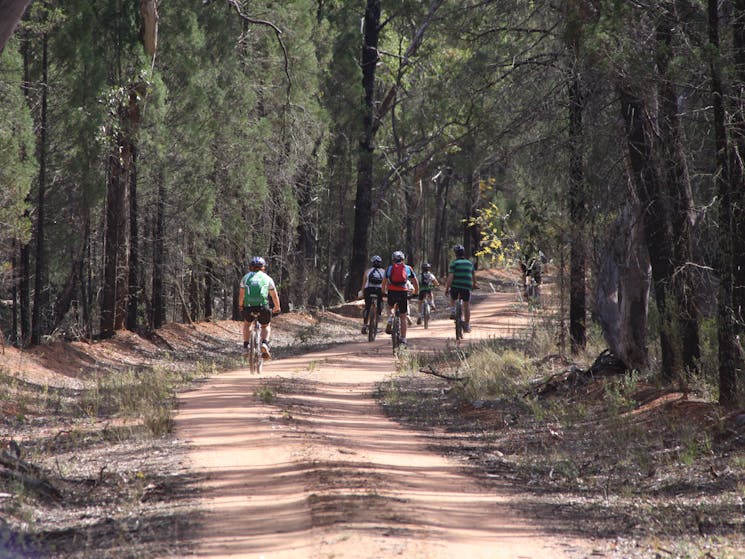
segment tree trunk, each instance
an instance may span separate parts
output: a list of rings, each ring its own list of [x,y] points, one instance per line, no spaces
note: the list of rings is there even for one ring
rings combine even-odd
[[[585,195],[583,160],[583,129],[582,116],[584,105],[581,77],[575,69],[572,73],[569,86],[569,209],[571,234],[570,259],[570,286],[569,319],[570,349],[573,354],[577,354],[586,347],[586,283],[585,222],[587,218]],[[579,58],[577,53],[578,47],[574,45],[575,60]]]
[[[671,303],[674,299],[671,284],[671,279],[675,270],[673,264],[673,245],[671,221],[669,204],[662,194],[660,180],[653,159],[653,148],[648,131],[650,124],[644,101],[622,86],[620,93],[623,118],[626,126],[632,181],[643,211],[643,223],[652,270],[653,285],[656,303],[659,311],[661,352],[662,356],[662,377],[669,381],[676,378],[684,369],[679,343],[675,343],[676,310]]]
[[[34,281],[34,299],[31,324],[31,345],[38,345],[41,340],[43,315],[42,311],[46,306],[47,299],[45,287],[47,272],[47,262],[45,252],[45,206],[47,174],[48,124],[48,36],[45,32],[42,36],[42,58],[41,111],[40,132],[38,153],[39,161],[39,178],[36,213],[36,257]]]
[[[379,59],[378,46],[381,6],[381,0],[367,0],[367,6],[365,11],[363,43],[361,57],[362,83],[365,94],[363,121],[363,130],[359,145],[358,169],[350,268],[346,284],[345,295],[346,299],[353,299],[356,295],[359,279],[362,275],[366,265],[369,240],[369,229],[372,217],[372,203],[374,143],[375,109],[375,79],[377,63]]]
[[[650,268],[642,224],[642,210],[637,203],[632,203],[622,210],[608,237],[608,244],[603,253],[595,284],[595,317],[601,327],[605,341],[613,354],[624,362],[629,369],[644,369],[648,365],[647,332],[648,303],[650,287]]]
[[[165,180],[161,173],[158,178],[158,189],[154,232],[153,249],[152,297],[150,323],[152,329],[157,329],[161,328],[165,321],[165,309],[163,288],[164,272],[164,259],[165,255],[164,242],[165,198]]]
[[[719,13],[717,0],[709,0],[708,6],[709,22],[709,37],[712,55],[710,66],[714,113],[715,138],[717,155],[717,184],[719,195],[719,277],[718,310],[719,403],[731,409],[739,405],[740,387],[745,371],[745,355],[741,341],[745,332],[742,311],[745,301],[743,295],[744,286],[743,267],[737,255],[745,254],[745,243],[742,236],[743,221],[745,214],[742,206],[745,174],[742,164],[742,155],[745,151],[745,132],[742,88],[745,83],[745,6],[745,0],[734,1],[733,26],[733,41],[737,71],[734,91],[738,93],[733,107],[732,146],[729,146],[726,129],[726,111],[719,59]]]
[[[447,238],[448,195],[453,173],[452,168],[448,165],[442,172],[442,174],[436,182],[436,194],[435,225],[433,233],[434,240],[433,245],[433,256],[432,267],[435,272],[442,277],[447,271],[448,262],[447,255],[447,247],[444,245]]]
[[[7,43],[30,2],[30,0],[0,0],[0,54]]]
[[[131,331],[136,331],[138,324],[138,315],[140,299],[139,270],[139,238],[138,215],[137,184],[137,149],[133,145],[132,152],[132,163],[129,198],[129,222],[130,226],[129,245],[130,250],[129,255],[129,283],[127,297],[126,328]]]
[[[679,116],[680,110],[677,93],[669,75],[669,54],[672,49],[672,30],[677,22],[663,18],[657,30],[658,49],[657,64],[661,74],[658,84],[659,110],[659,137],[661,174],[664,186],[663,194],[669,198],[673,246],[673,263],[675,270],[671,280],[673,300],[678,316],[676,329],[681,351],[683,365],[687,373],[697,370],[700,353],[698,330],[699,314],[695,304],[693,285],[694,278],[691,268],[693,262],[691,232],[695,219],[692,191],[686,158],[683,149],[683,131]]]

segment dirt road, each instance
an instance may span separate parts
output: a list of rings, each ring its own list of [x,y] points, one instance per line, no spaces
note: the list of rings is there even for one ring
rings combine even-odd
[[[182,396],[175,429],[179,437],[191,442],[191,467],[207,477],[203,493],[204,521],[194,556],[208,558],[371,558],[394,557],[437,559],[452,558],[582,558],[584,543],[550,536],[511,510],[509,490],[499,495],[481,488],[463,472],[464,465],[429,451],[421,435],[388,419],[373,399],[376,383],[387,380],[396,370],[388,336],[383,334],[373,343],[346,344],[327,351],[269,362],[260,378],[240,369],[214,378]],[[474,308],[474,331],[470,338],[512,335],[526,325],[512,294],[491,293]],[[452,321],[435,320],[429,329],[410,327],[408,338],[412,351],[443,347],[452,335]]]

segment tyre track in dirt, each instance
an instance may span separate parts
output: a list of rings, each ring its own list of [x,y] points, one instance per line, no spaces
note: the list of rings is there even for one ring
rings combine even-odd
[[[373,399],[376,384],[389,378],[396,369],[388,336],[382,335],[375,341],[346,344],[327,350],[266,363],[261,377],[240,369],[215,377],[181,396],[175,433],[190,444],[191,469],[204,476],[201,504],[202,529],[194,535],[194,556],[208,558],[376,558],[394,556],[409,558],[573,558],[583,556],[583,542],[551,536],[514,512],[508,488],[502,495],[485,489],[464,473],[464,465],[430,451],[423,436],[387,418]],[[488,294],[473,309],[474,332],[470,338],[511,335],[525,328],[525,316],[516,311],[514,294]],[[452,336],[452,321],[434,320],[429,330],[410,328],[408,337],[412,351],[441,349]],[[265,404],[258,394],[274,398]]]

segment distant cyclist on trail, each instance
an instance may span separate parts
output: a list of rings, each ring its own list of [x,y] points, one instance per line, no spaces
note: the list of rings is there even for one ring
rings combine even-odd
[[[249,266],[249,272],[241,279],[239,297],[239,305],[243,318],[243,347],[247,350],[254,320],[258,319],[261,329],[261,349],[264,359],[271,359],[269,340],[271,332],[271,315],[280,313],[280,303],[274,280],[265,272],[266,264],[264,258],[255,255],[251,260]],[[272,308],[270,309],[269,302],[271,298]]]
[[[377,306],[378,318],[382,313],[382,285],[385,278],[385,271],[381,257],[376,255],[371,258],[371,267],[366,270],[363,275],[360,293],[364,298],[365,304],[363,314],[363,318],[362,335],[367,333],[370,308],[372,303],[372,295],[378,295],[378,308]]]
[[[413,295],[417,295],[419,288],[418,280],[414,271],[411,267],[405,264],[405,254],[399,250],[392,253],[391,261],[391,265],[387,268],[382,288],[383,293],[387,293],[388,304],[390,312],[386,328],[386,333],[391,335],[394,307],[397,303],[400,315],[401,331],[401,342],[405,347],[406,343],[408,303],[409,290],[406,283],[410,281],[413,288]]]
[[[463,300],[464,330],[467,333],[471,331],[470,318],[470,306],[471,290],[478,288],[475,278],[475,271],[473,263],[465,257],[465,248],[459,244],[454,247],[455,259],[450,263],[445,288],[446,296],[449,292],[452,302],[450,319],[455,319],[455,302],[459,296]]]
[[[435,305],[432,290],[440,285],[436,277],[431,271],[431,265],[428,263],[423,263],[419,284],[419,316],[417,319],[417,324],[421,324],[423,319],[424,300],[427,299],[432,310],[435,310]]]

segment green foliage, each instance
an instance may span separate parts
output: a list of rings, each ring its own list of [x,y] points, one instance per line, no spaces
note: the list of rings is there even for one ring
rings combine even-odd
[[[17,49],[17,41],[11,41],[0,55],[0,250],[4,254],[8,254],[10,242],[25,243],[29,241],[30,225],[26,212],[28,196],[36,167],[34,156],[33,125],[29,111],[22,92],[22,61]],[[0,275],[7,270],[0,269]]]

